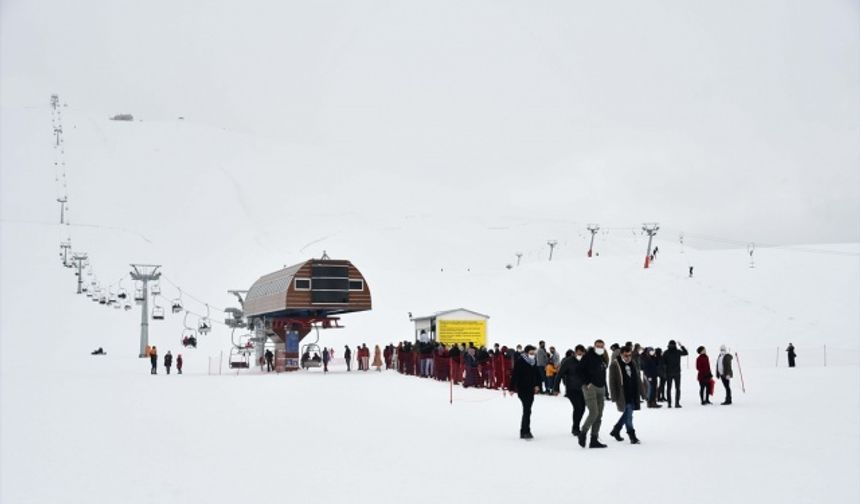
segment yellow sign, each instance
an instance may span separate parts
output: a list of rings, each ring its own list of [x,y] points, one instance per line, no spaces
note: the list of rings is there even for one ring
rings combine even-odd
[[[439,320],[437,330],[438,341],[446,345],[461,344],[467,344],[472,343],[477,347],[486,345],[486,320]]]

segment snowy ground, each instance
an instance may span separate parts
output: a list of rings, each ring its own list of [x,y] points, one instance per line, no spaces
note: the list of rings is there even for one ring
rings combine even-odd
[[[392,373],[301,372],[288,375],[149,376],[143,360],[75,357],[56,369],[36,369],[3,376],[2,503],[178,502],[227,502],[275,499],[296,502],[441,502],[515,502],[547,492],[573,500],[603,498],[625,490],[646,502],[711,502],[859,502],[860,436],[860,400],[858,367],[746,369],[747,394],[736,384],[734,406],[697,406],[692,372],[683,377],[684,409],[642,410],[634,418],[643,444],[637,447],[607,439],[611,447],[602,451],[581,449],[569,432],[570,403],[562,398],[538,397],[533,413],[534,442],[523,442],[517,438],[519,402],[498,392],[455,389],[453,405],[449,404],[447,385]],[[617,412],[607,408],[606,423],[616,420]]]

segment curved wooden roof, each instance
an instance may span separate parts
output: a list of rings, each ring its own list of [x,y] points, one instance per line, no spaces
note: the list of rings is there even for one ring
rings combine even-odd
[[[245,298],[244,309],[246,317],[303,315],[329,315],[367,310],[371,310],[371,298],[369,288],[362,274],[349,260],[328,260],[312,259],[262,276],[251,286]]]

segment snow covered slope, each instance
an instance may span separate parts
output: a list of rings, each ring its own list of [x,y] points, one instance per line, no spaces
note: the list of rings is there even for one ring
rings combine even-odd
[[[162,263],[166,281],[162,283],[167,299],[179,295],[169,281],[184,288],[186,305],[198,315],[206,311],[200,300],[220,309],[233,303],[227,288],[246,288],[260,275],[324,252],[353,261],[366,274],[374,299],[374,311],[345,318],[347,330],[324,332],[322,344],[386,343],[410,337],[409,315],[462,306],[490,314],[490,340],[508,344],[545,339],[563,348],[598,338],[662,345],[669,339],[714,347],[724,342],[747,357],[749,365],[771,366],[790,340],[807,364],[823,364],[826,344],[830,363],[859,363],[860,245],[756,248],[754,270],[745,249],[701,249],[690,231],[683,246],[668,216],[654,244],[661,249],[651,270],[641,268],[646,244],[636,222],[606,223],[594,246],[600,257],[587,258],[586,217],[556,220],[493,214],[466,202],[456,189],[452,198],[428,199],[452,182],[434,180],[433,174],[410,173],[416,193],[387,193],[373,174],[347,170],[348,163],[317,152],[186,121],[113,122],[100,113],[64,108],[65,149],[70,185],[70,220],[74,249],[88,252],[100,282],[133,286],[127,276],[128,262]],[[2,323],[3,366],[16,365],[38,340],[39,351],[62,355],[102,346],[119,355],[136,353],[139,313],[108,310],[74,294],[74,277],[57,262],[59,238],[49,107],[3,109],[2,188]],[[162,348],[178,348],[183,317],[169,316],[167,321],[151,323],[151,341]],[[195,354],[204,357],[229,348],[229,331],[219,324]],[[560,240],[552,262],[547,261],[546,239]],[[504,266],[516,263],[515,252],[524,252],[522,265],[509,270]],[[206,366],[203,358],[191,358],[189,367]],[[692,280],[686,273],[691,264],[696,269]]]

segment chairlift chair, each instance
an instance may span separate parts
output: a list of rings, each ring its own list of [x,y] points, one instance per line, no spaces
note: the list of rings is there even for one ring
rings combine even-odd
[[[181,312],[183,310],[183,306],[181,302],[181,299],[177,298],[172,301],[171,307],[172,313],[176,314]]]
[[[145,295],[142,287],[135,287],[134,301],[139,304],[142,304],[145,299]]]
[[[184,347],[191,347],[196,349],[197,345],[197,332],[193,329],[187,328],[183,330],[181,338],[181,342]]]
[[[231,348],[229,359],[229,368],[234,369],[246,369],[250,368],[250,350],[239,348],[235,346]]]
[[[126,311],[130,311],[132,309],[132,305],[128,302],[126,302],[124,306],[124,310]]]
[[[158,282],[154,282],[150,288],[150,291],[151,295],[156,296],[161,294],[160,283]]]
[[[121,300],[125,300],[127,297],[127,293],[125,289],[124,288],[120,288],[118,294],[117,293],[117,298]]]
[[[205,318],[201,318],[198,324],[198,332],[202,335],[208,334],[211,330],[211,324],[208,318],[204,317]]]
[[[152,314],[152,318],[155,320],[164,320],[165,316],[164,315],[164,311],[163,307],[156,305],[153,306]]]

